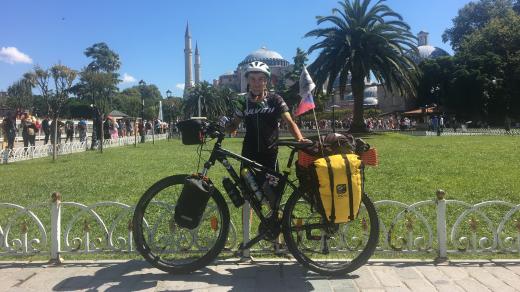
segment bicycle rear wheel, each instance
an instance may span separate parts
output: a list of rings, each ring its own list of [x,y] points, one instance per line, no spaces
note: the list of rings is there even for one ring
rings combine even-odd
[[[297,189],[289,199],[284,208],[283,227],[284,236],[288,249],[301,264],[311,270],[324,275],[340,275],[352,272],[366,263],[377,247],[379,232],[379,224],[377,215],[374,205],[366,195],[362,196],[362,203],[357,219],[350,222],[327,227],[322,217]]]
[[[153,266],[168,273],[189,273],[204,267],[216,258],[224,247],[229,230],[230,219],[228,207],[223,197],[218,191],[214,191],[208,202],[199,226],[192,230],[183,228],[176,224],[174,217],[176,203],[181,193],[187,175],[175,175],[161,180],[150,187],[140,199],[134,212],[132,228],[137,251]]]

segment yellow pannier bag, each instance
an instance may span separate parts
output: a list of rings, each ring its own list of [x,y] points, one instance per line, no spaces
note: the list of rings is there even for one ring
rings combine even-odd
[[[360,207],[363,184],[362,180],[363,170],[362,162],[357,154],[341,154],[318,159],[314,163],[316,173],[319,184],[319,194],[324,211],[327,218],[330,222],[339,223],[345,223],[353,220],[358,213]]]

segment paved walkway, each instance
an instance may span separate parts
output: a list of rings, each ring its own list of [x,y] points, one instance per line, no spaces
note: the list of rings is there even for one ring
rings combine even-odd
[[[232,261],[221,262],[189,275],[169,275],[150,267],[145,261],[81,261],[69,262],[60,266],[49,266],[41,263],[7,262],[0,262],[0,291],[180,291],[363,291],[445,291],[449,292],[462,291],[520,291],[520,261],[466,261],[437,264],[424,261],[391,261],[379,260],[373,261],[352,274],[339,278],[323,277],[307,271],[295,262],[271,261],[263,261],[243,263]]]

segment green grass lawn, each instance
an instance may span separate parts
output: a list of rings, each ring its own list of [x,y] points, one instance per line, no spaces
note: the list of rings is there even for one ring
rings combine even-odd
[[[389,199],[409,203],[433,198],[436,190],[440,188],[446,190],[449,198],[473,203],[498,199],[519,203],[520,199],[520,137],[492,136],[450,137],[415,137],[397,134],[372,135],[366,140],[378,149],[381,166],[367,169],[367,191],[375,201]],[[197,159],[196,146],[184,146],[177,140],[142,145],[108,149],[104,153],[90,152],[61,156],[54,162],[49,158],[13,163],[0,166],[0,202],[7,202],[25,205],[48,201],[52,192],[57,191],[62,193],[64,201],[74,201],[87,204],[105,200],[116,201],[132,205],[136,203],[141,194],[156,181],[166,176],[179,173],[191,173],[197,171]],[[224,148],[240,153],[241,139],[229,139],[224,141]],[[218,165],[210,170],[210,176],[219,183],[225,172],[222,166]],[[280,157],[281,165],[285,164],[289,153],[286,149],[282,149]],[[208,156],[208,152],[204,152],[202,163]]]

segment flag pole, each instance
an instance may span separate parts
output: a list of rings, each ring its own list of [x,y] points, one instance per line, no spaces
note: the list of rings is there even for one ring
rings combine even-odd
[[[319,143],[321,152],[323,157],[325,156],[323,150],[323,143],[321,137],[320,131],[319,130],[319,126],[316,115],[315,110],[315,108],[312,108],[312,110],[314,118],[316,124],[316,128],[318,136]]]

